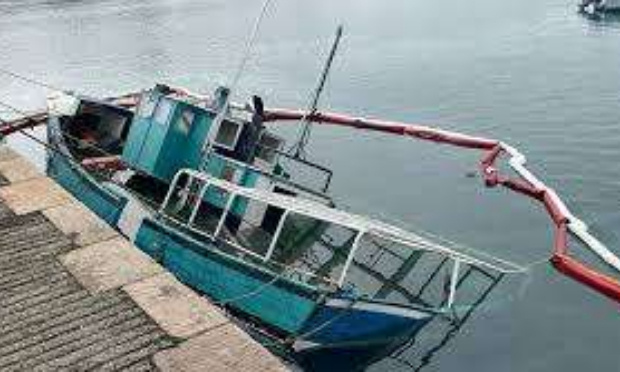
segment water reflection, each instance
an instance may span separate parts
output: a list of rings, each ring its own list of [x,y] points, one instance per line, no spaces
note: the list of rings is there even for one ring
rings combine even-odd
[[[609,28],[620,29],[620,11],[612,11],[589,13],[581,11],[579,13],[587,20],[590,26],[595,27]]]

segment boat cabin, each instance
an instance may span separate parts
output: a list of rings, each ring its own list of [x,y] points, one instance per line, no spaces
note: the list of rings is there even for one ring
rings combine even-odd
[[[231,180],[246,186],[253,186],[260,172],[272,172],[276,158],[272,152],[281,148],[283,140],[263,130],[260,116],[246,110],[233,110],[220,121],[216,120],[226,90],[221,88],[214,102],[198,102],[194,99],[169,94],[165,89],[157,88],[142,94],[122,155],[123,162],[168,184],[180,168],[199,169],[204,166],[213,175]]]
[[[284,140],[264,127],[262,121],[262,99],[254,97],[252,106],[237,107],[226,103],[229,92],[226,88],[219,88],[211,99],[182,94],[166,86],[160,85],[141,93],[137,98],[133,110],[108,103],[85,98],[65,104],[64,111],[74,115],[62,115],[63,133],[72,153],[84,164],[112,156],[125,168],[111,176],[124,182],[127,187],[155,206],[161,203],[176,174],[182,169],[192,169],[243,187],[254,188],[281,194],[310,199],[329,206],[332,202],[326,193],[331,179],[330,170],[305,160],[292,157],[283,151]],[[236,202],[231,212],[238,217],[250,216],[267,230],[273,231],[282,212],[276,208]],[[207,193],[207,197],[213,206],[224,209],[226,204],[214,193]],[[184,183],[184,179],[176,179],[176,183]],[[217,115],[225,110],[225,115]]]

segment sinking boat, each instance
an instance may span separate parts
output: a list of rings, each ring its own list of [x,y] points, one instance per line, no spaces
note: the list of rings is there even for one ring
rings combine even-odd
[[[218,89],[213,96],[201,96],[179,88],[159,85],[143,92],[102,100],[62,93],[51,96],[48,102],[48,174],[106,221],[179,278],[214,301],[265,327],[285,344],[298,351],[339,350],[344,352],[407,340],[435,317],[452,317],[459,306],[459,291],[477,272],[494,284],[505,275],[524,273],[529,268],[420,231],[412,231],[337,208],[329,194],[332,171],[285,151],[285,141],[268,129],[271,124],[283,121],[304,119],[317,122],[410,137],[485,151],[480,167],[487,187],[501,185],[543,203],[555,226],[556,239],[551,263],[561,272],[619,302],[620,286],[617,280],[577,261],[568,252],[568,234],[576,237],[610,267],[620,268],[619,259],[587,231],[587,225],[572,215],[557,195],[525,168],[525,157],[506,143],[427,127],[326,113],[264,108],[261,98],[253,96],[251,105],[227,105],[227,88]],[[494,165],[502,154],[510,155],[509,164],[521,178],[503,177]],[[35,124],[26,119],[2,128],[4,135]]]
[[[406,339],[436,316],[450,316],[459,297],[459,290],[473,271],[494,279],[506,274],[523,272],[525,268],[502,259],[469,249],[421,231],[411,231],[337,208],[328,194],[332,171],[284,151],[284,140],[270,131],[265,123],[276,120],[275,111],[263,110],[261,98],[253,97],[253,105],[232,106],[222,115],[227,89],[220,89],[211,97],[198,96],[181,89],[160,85],[139,94],[109,101],[61,94],[50,97],[48,127],[48,174],[111,225],[182,280],[212,300],[258,322],[296,350],[345,349],[383,345]],[[416,284],[411,290],[400,283],[405,279]],[[435,291],[434,304],[424,296],[429,291]],[[302,182],[309,173],[311,182]]]

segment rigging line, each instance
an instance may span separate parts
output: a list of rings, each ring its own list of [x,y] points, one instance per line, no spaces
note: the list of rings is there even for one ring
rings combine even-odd
[[[250,36],[246,43],[243,56],[238,67],[231,84],[230,88],[231,92],[235,90],[240,78],[243,73],[250,58],[251,51],[255,43],[263,20],[267,12],[269,6],[272,0],[265,0],[262,6],[261,11],[253,26],[253,28]]]
[[[233,94],[250,58],[252,48],[254,45],[259,33],[260,27],[272,0],[264,0],[261,10],[253,26],[250,36],[247,40],[241,60],[230,84],[228,94],[226,95],[218,113],[215,118],[207,136],[207,141],[203,147],[205,155],[209,153],[212,146],[213,139],[226,115],[230,106],[230,99]]]
[[[36,79],[19,74],[4,68],[0,67],[0,73],[11,77],[15,79],[19,80],[35,85],[43,87],[50,90],[67,92],[63,89],[55,86],[37,79]]]

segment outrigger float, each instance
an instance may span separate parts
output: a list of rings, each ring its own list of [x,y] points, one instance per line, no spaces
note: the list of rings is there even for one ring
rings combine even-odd
[[[161,84],[148,91],[100,100],[59,92],[48,99],[48,111],[8,122],[0,127],[0,133],[5,136],[47,123],[48,174],[102,218],[189,285],[218,303],[259,322],[297,351],[324,349],[354,350],[358,347],[382,345],[410,336],[436,316],[450,316],[458,305],[459,290],[473,270],[491,277],[522,273],[528,268],[420,231],[414,232],[336,208],[328,193],[332,171],[284,151],[284,141],[266,128],[269,124],[300,120],[382,133],[483,151],[479,168],[487,187],[502,186],[543,203],[554,225],[555,240],[550,262],[560,272],[620,303],[620,284],[617,279],[585,265],[569,254],[568,239],[572,234],[608,265],[620,273],[620,259],[588,231],[588,226],[572,214],[556,193],[525,168],[526,158],[515,148],[503,142],[419,125],[346,116],[340,114],[264,108],[261,98],[253,97],[253,105],[227,104],[228,89],[219,89],[211,98]],[[501,175],[495,164],[504,155],[519,179]],[[297,175],[314,171],[313,180],[322,179],[320,186],[307,186]],[[432,287],[441,294],[436,304],[424,299],[423,292]],[[417,292],[409,290],[400,284],[404,279],[419,284]],[[442,270],[449,272],[446,278],[437,274]],[[433,271],[423,268],[435,264]]]

